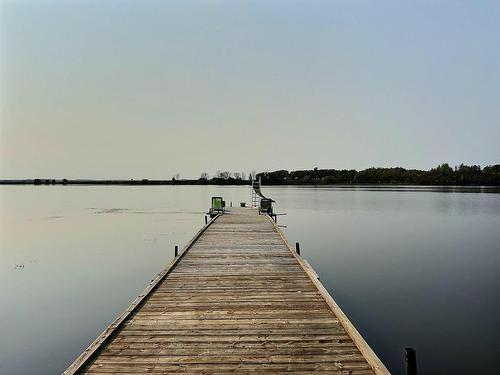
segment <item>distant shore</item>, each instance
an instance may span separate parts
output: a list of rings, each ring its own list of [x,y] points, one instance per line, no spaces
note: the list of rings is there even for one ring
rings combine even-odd
[[[170,180],[146,179],[132,179],[128,180],[120,179],[107,180],[87,179],[12,179],[10,180],[0,180],[0,185],[250,185],[252,181],[246,180],[223,180],[215,182],[211,180],[188,179]]]
[[[43,178],[21,179],[6,179],[0,180],[0,185],[251,185],[252,174],[261,179],[263,185],[414,185],[445,186],[500,186],[500,164],[481,167],[477,165],[469,166],[462,164],[453,168],[445,163],[427,171],[397,167],[393,168],[370,168],[359,171],[353,169],[349,170],[324,169],[300,170],[291,171],[283,170],[257,173],[253,172],[247,180],[242,173],[225,171],[216,173],[214,177],[210,177],[207,173],[203,173],[199,179],[180,179],[178,175],[170,179],[64,179]]]

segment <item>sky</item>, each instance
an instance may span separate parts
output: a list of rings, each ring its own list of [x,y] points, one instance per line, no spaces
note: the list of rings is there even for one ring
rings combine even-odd
[[[356,169],[396,166],[427,169],[444,162],[486,165],[500,163],[500,1],[421,0],[253,1],[31,1],[0,1],[0,178],[170,178],[178,172],[183,179],[223,170],[244,172],[319,168]]]

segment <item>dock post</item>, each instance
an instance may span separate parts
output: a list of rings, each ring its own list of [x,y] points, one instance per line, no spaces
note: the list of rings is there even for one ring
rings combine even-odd
[[[294,247],[296,247],[296,251],[299,256],[300,254],[300,246],[299,242],[296,242],[296,246]]]
[[[175,249],[174,252],[176,258],[178,255],[178,245],[175,245]]]
[[[205,215],[205,224],[206,226],[208,222],[207,215]]]
[[[230,201],[230,207],[232,207],[232,201]]]
[[[412,348],[405,348],[405,371],[406,375],[417,375],[416,353],[416,351]]]

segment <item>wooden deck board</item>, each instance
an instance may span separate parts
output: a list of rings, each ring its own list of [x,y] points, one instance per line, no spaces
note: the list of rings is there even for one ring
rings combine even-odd
[[[270,219],[250,209],[232,209],[227,213],[219,217],[195,237],[177,260],[140,297],[140,301],[131,307],[116,325],[105,332],[65,373],[119,374],[134,373],[205,373],[209,374],[238,373],[282,373],[309,374],[316,372],[335,374],[389,374],[385,368],[320,284],[313,270],[293,252],[283,235]]]

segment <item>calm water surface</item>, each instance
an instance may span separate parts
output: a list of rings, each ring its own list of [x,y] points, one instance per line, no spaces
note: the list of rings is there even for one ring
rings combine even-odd
[[[394,374],[403,374],[403,347],[416,347],[420,374],[497,374],[500,343],[500,195],[498,189],[425,188],[315,187],[266,187],[265,192],[277,201],[276,211],[288,214],[278,218],[291,242],[300,242],[303,256],[312,264],[324,284],[374,350]],[[144,288],[150,281],[173,258],[174,244],[184,245],[204,223],[204,214],[211,195],[222,195],[227,202],[250,201],[249,187],[179,186],[119,187],[111,186],[0,186],[0,291],[2,295],[0,313],[0,374],[56,374],[62,372],[80,353]]]

